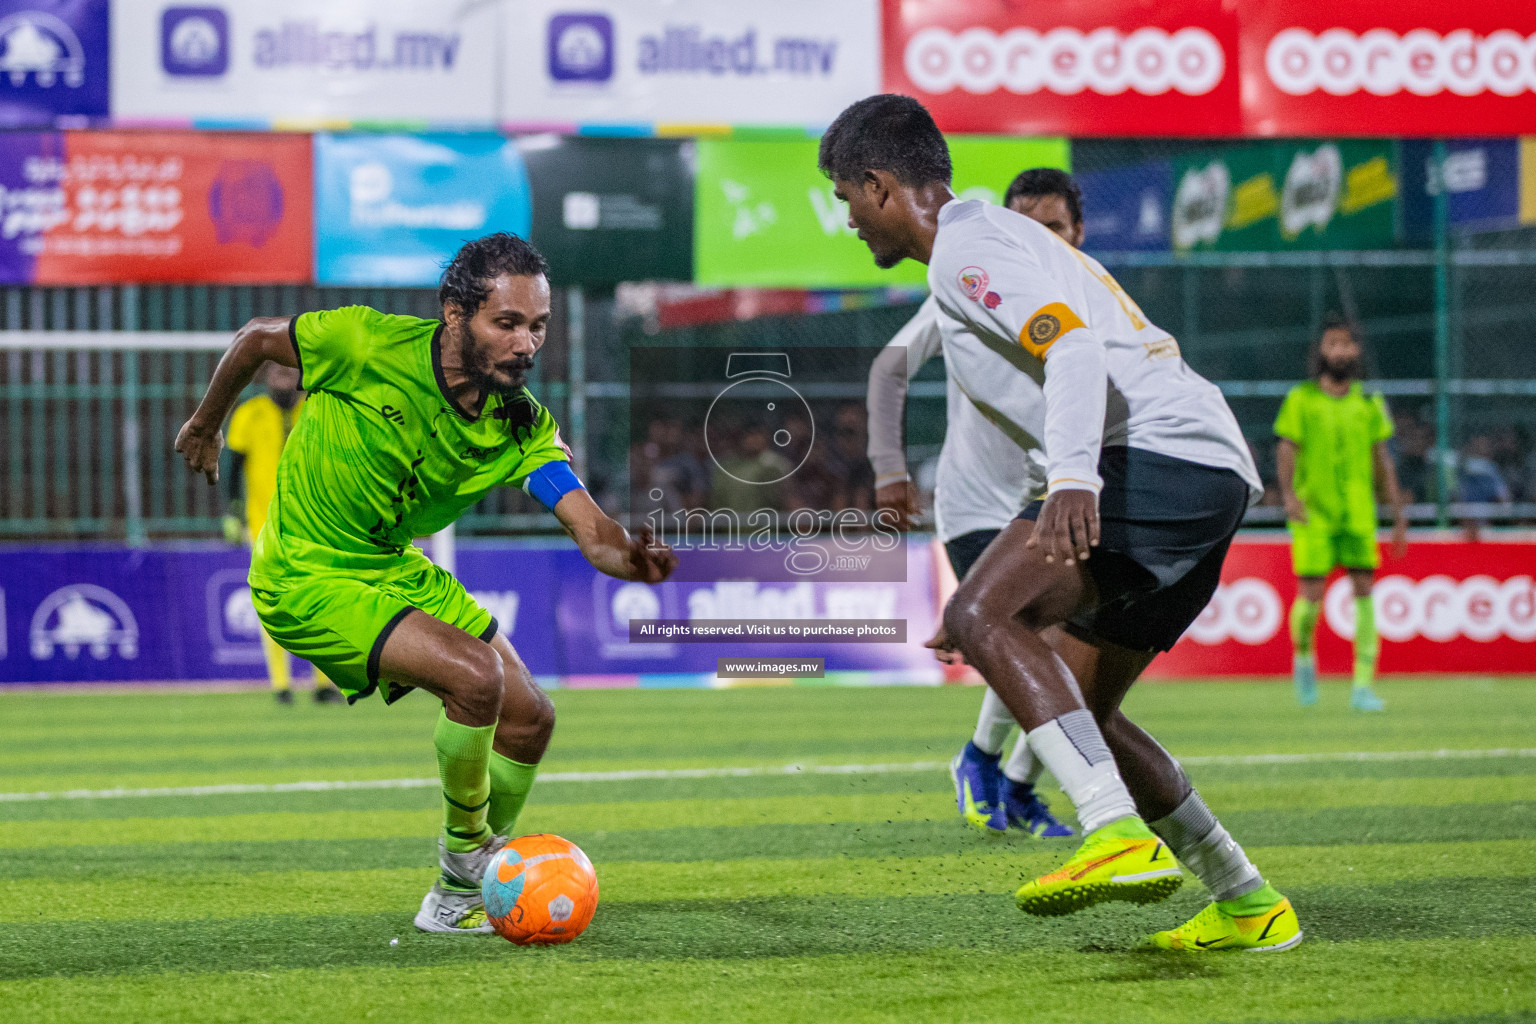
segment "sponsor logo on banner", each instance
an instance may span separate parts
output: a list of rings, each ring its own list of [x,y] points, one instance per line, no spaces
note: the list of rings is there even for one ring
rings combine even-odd
[[[209,577],[205,588],[206,616],[212,660],[218,665],[263,664],[265,660],[261,639],[262,630],[252,599],[245,569],[226,569],[214,572]]]
[[[1315,227],[1320,231],[1326,229],[1338,206],[1343,176],[1342,159],[1337,145],[1323,145],[1311,154],[1299,150],[1293,157],[1285,178],[1280,198],[1279,221],[1282,234],[1289,237],[1296,236],[1309,227]]]
[[[476,590],[470,592],[470,596],[490,613],[496,620],[499,634],[509,638],[514,637],[521,597],[517,591],[507,590]]]
[[[73,661],[86,651],[95,660],[105,660],[114,653],[125,659],[135,659],[139,652],[139,627],[128,605],[112,591],[94,584],[78,583],[63,587],[51,593],[40,603],[32,618],[30,632],[31,656],[37,660],[48,660],[58,653]]]
[[[1172,238],[1175,248],[1186,248],[1203,243],[1213,243],[1220,237],[1225,219],[1231,186],[1230,176],[1226,163],[1215,161],[1203,169],[1188,171],[1180,182],[1173,201],[1172,218]]]
[[[277,120],[296,123],[399,119],[488,126],[495,122],[496,29],[500,4],[441,5],[424,0],[380,0],[362,5],[332,0],[227,0],[218,4],[181,4],[139,0],[115,0],[112,44],[114,115],[122,119],[203,118],[262,124]]]
[[[1440,644],[1463,638],[1483,644],[1503,638],[1521,642],[1536,640],[1536,584],[1528,574],[1501,580],[1484,574],[1458,580],[1440,574],[1417,581],[1398,574],[1378,578],[1372,593],[1378,633],[1387,642],[1405,642],[1419,637]],[[1343,578],[1331,585],[1325,596],[1324,611],[1329,627],[1342,638],[1353,640],[1355,630],[1353,593],[1349,579]]]
[[[1202,645],[1211,646],[1231,640],[1250,646],[1265,643],[1276,635],[1283,619],[1284,606],[1276,589],[1266,580],[1249,577],[1220,584],[1210,602],[1186,633],[1187,637]]]
[[[576,4],[568,0],[523,0],[504,24],[500,120],[507,125],[564,127],[571,124],[646,125],[662,122],[816,126],[828,124],[847,104],[879,90],[879,0],[847,0],[831,5],[818,0],[779,0],[772,4],[724,4],[707,0],[638,0]]]
[[[168,7],[161,14],[161,65],[166,74],[176,76],[220,76],[229,69],[229,36],[228,17],[225,11],[216,7]]]
[[[8,630],[6,618],[5,590],[0,587],[0,660],[5,659],[8,653]]]
[[[1204,96],[1217,86],[1226,71],[1225,53],[1216,38],[1203,28],[1187,27],[1171,33],[1159,28],[1141,28],[1127,34],[1111,27],[1085,31],[1063,26],[1042,32],[1022,27],[999,33],[980,26],[956,33],[935,26],[916,33],[906,44],[903,63],[909,80],[924,92],[943,93],[958,88],[980,95],[1003,89],[1023,95],[1043,90],[1071,96],[1087,90],[1103,95],[1118,95],[1129,90],[1145,95],[1160,95],[1172,89],[1189,96]]]
[[[108,115],[108,0],[0,0],[0,119],[7,127],[52,126],[61,118],[102,117]]]
[[[1276,33],[1265,49],[1265,69],[1270,81],[1283,92],[1298,96],[1320,91],[1339,97],[1363,91],[1381,97],[1404,92],[1427,97],[1447,91],[1459,96],[1473,96],[1486,92],[1508,97],[1536,90],[1536,36],[1503,29],[1483,36],[1463,28],[1443,34],[1420,27],[1401,34],[1382,27],[1359,33],[1336,27],[1318,33],[1294,27]]]

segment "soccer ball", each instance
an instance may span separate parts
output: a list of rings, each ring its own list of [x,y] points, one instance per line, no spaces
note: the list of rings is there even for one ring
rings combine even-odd
[[[556,944],[570,942],[587,927],[596,909],[599,895],[597,879],[591,861],[578,846],[556,835],[537,834],[513,839],[491,859],[481,883],[485,912],[496,933],[516,944]]]

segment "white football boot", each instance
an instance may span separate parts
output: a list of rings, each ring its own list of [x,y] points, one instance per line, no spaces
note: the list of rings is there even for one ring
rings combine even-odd
[[[494,929],[486,917],[482,898],[478,890],[471,892],[461,892],[444,888],[440,883],[434,883],[422,902],[421,908],[413,922],[419,931],[459,934],[479,934],[492,933]]]
[[[508,837],[493,835],[473,850],[462,853],[448,852],[444,837],[439,836],[439,860],[443,881],[454,887],[479,891],[485,871],[492,857],[508,843]]]

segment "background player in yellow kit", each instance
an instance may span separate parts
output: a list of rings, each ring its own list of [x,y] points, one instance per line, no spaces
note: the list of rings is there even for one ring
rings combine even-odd
[[[1359,711],[1380,711],[1384,705],[1372,688],[1379,646],[1371,594],[1379,558],[1377,539],[1377,493],[1394,508],[1393,553],[1399,556],[1406,550],[1406,519],[1393,461],[1385,445],[1394,429],[1382,396],[1365,393],[1361,385],[1362,348],[1352,326],[1342,318],[1330,317],[1324,324],[1310,356],[1311,379],[1298,384],[1286,396],[1276,420],[1278,476],[1292,538],[1293,567],[1298,579],[1298,594],[1289,617],[1295,652],[1294,675],[1298,701],[1305,706],[1317,702],[1313,641],[1329,574],[1338,565],[1346,569],[1353,585],[1355,611],[1354,670],[1351,706]]]
[[[261,531],[276,484],[278,462],[287,439],[301,415],[304,399],[298,369],[267,362],[263,380],[267,391],[240,404],[231,416],[226,442],[234,457],[230,481],[230,503],[224,526],[226,540],[232,544],[249,544]],[[261,635],[269,679],[279,704],[293,704],[289,655],[262,629]],[[320,703],[342,703],[343,696],[317,668],[314,674],[314,699]]]

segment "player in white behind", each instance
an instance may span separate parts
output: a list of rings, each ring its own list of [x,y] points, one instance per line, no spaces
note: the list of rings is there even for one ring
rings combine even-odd
[[[819,164],[849,206],[850,222],[883,268],[910,257],[927,264],[949,370],[966,393],[988,404],[1032,401],[1033,414],[1022,426],[1040,442],[1047,458],[1048,496],[1011,523],[976,563],[945,610],[943,644],[960,649],[1012,711],[1030,746],[1076,806],[1086,841],[1062,868],[1022,885],[1015,900],[1029,914],[1065,914],[1108,900],[1148,903],[1168,898],[1182,882],[1175,855],[1207,885],[1215,901],[1184,925],[1151,938],[1164,948],[1278,950],[1299,944],[1302,933],[1290,902],[1266,882],[1193,789],[1178,762],[1118,709],[1124,694],[1158,651],[1169,649],[1210,600],[1228,547],[1260,482],[1235,419],[1216,388],[1184,364],[1175,339],[1151,323],[1102,266],[1032,219],[997,206],[954,198],[948,147],[927,111],[910,97],[883,94],[859,101],[842,112],[820,141]],[[1057,654],[1039,633],[1063,625],[1073,643]]]
[[[938,463],[934,502],[935,527],[957,579],[963,579],[984,550],[1029,501],[1045,493],[1044,455],[1007,410],[987,405],[984,409],[962,392],[952,376],[946,375],[946,432]],[[1057,820],[1034,787],[1044,768],[1021,737],[1005,762],[1001,757],[1004,744],[1016,722],[995,691],[986,688],[973,737],[950,763],[958,810],[966,821],[985,832],[1000,833],[1013,826],[1039,838],[1071,837],[1073,829]],[[921,511],[916,490],[907,471],[902,428],[908,381],[941,349],[938,307],[931,296],[873,363],[869,380],[869,456],[876,473],[877,505],[894,510],[904,519]],[[1081,245],[1083,235],[1081,192],[1069,174],[1051,167],[1023,170],[1007,189],[1004,205],[1045,225],[1073,246]],[[950,664],[962,659],[957,652],[939,651],[940,658]],[[1061,631],[1052,627],[1044,635],[1054,648]]]

